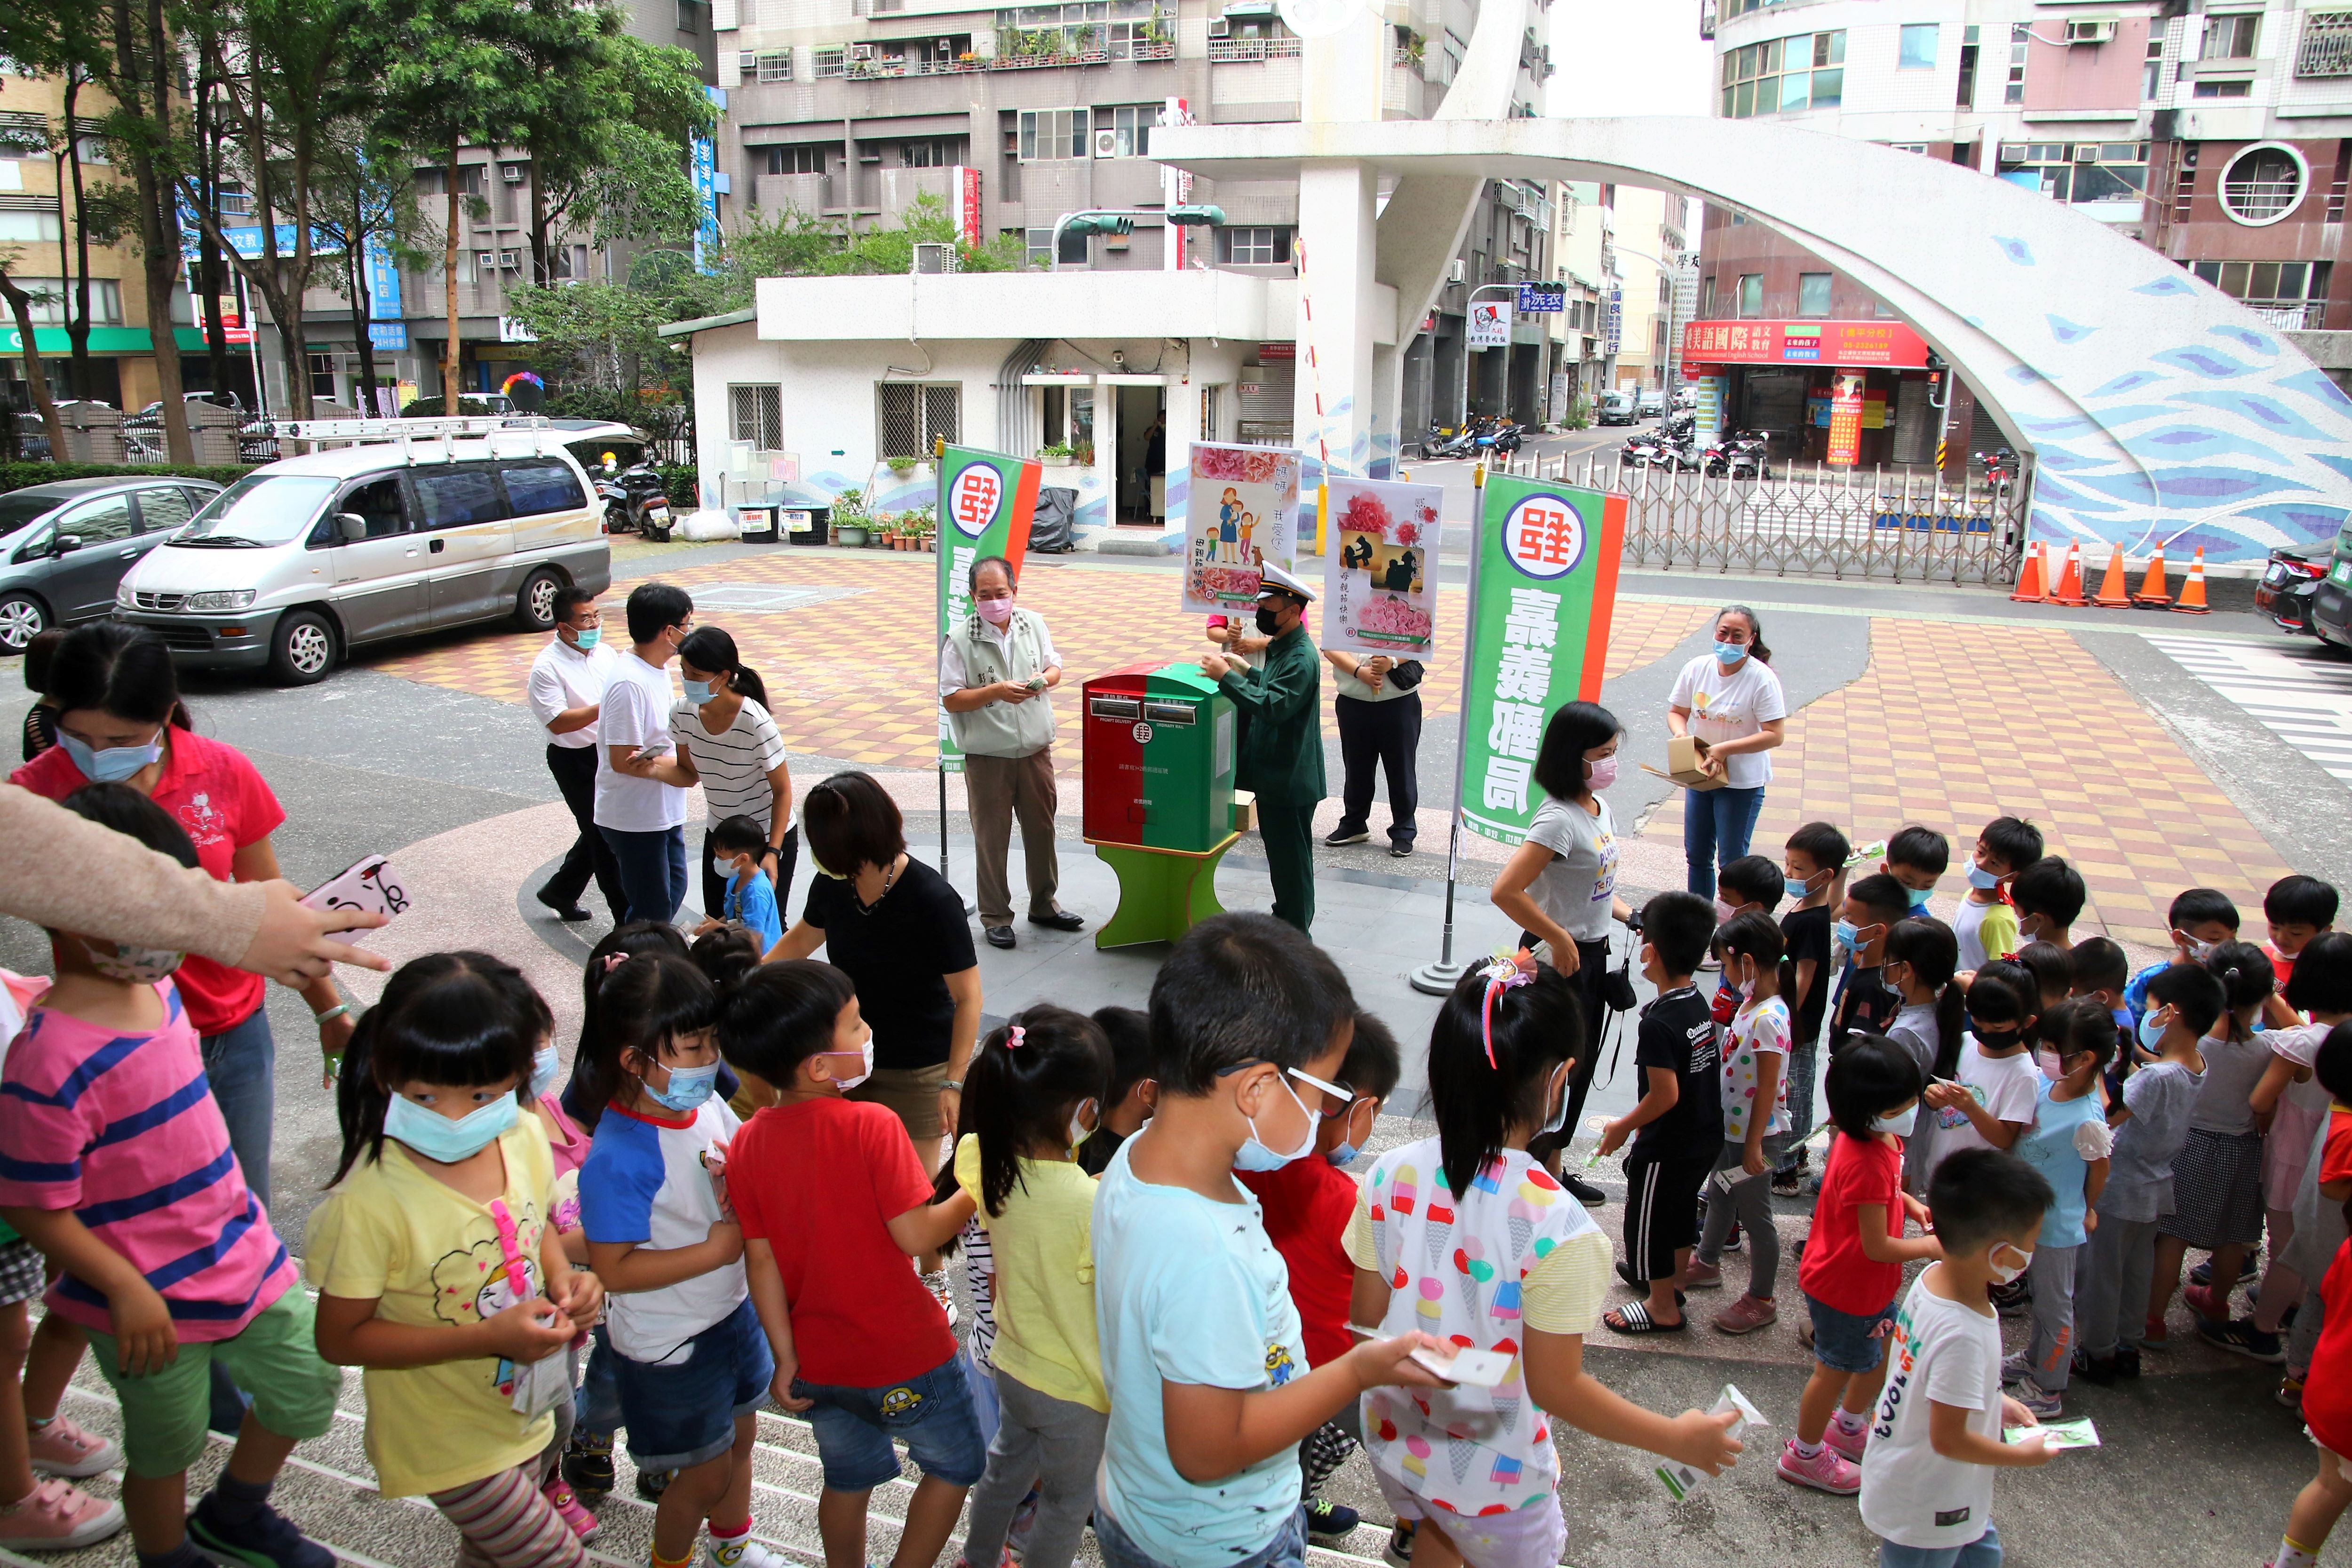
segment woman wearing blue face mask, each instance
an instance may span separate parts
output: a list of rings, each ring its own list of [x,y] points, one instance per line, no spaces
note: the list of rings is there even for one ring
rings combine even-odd
[[[716,990],[692,962],[656,952],[627,960],[605,982],[590,1082],[610,1095],[592,1121],[595,1139],[580,1175],[581,1215],[592,1262],[615,1292],[599,1337],[611,1354],[631,1454],[641,1469],[673,1472],[654,1519],[654,1554],[665,1562],[689,1558],[708,1518],[715,1554],[749,1529],[751,1455],[758,1409],[765,1404],[775,1363],[749,1298],[740,1233],[723,1189],[726,1151],[741,1123],[717,1095]]]
[[[699,777],[709,809],[701,858],[702,906],[707,918],[719,919],[728,886],[714,866],[711,829],[734,816],[746,816],[759,823],[766,841],[758,864],[769,879],[779,910],[787,907],[801,839],[793,816],[793,790],[783,741],[770,710],[768,692],[760,675],[740,660],[733,637],[719,626],[700,625],[679,646],[680,672],[685,694],[669,717],[680,773]]]
[[[1715,894],[1719,868],[1745,856],[1772,771],[1768,752],[1782,743],[1788,708],[1754,609],[1735,604],[1719,610],[1713,626],[1714,647],[1685,664],[1669,698],[1668,726],[1674,736],[1690,735],[1701,742],[1705,770],[1725,782],[1714,790],[1685,790],[1685,851],[1688,891],[1709,899]]]
[[[47,674],[47,697],[57,710],[58,745],[14,772],[10,782],[60,802],[89,782],[122,782],[163,807],[187,834],[205,869],[220,881],[265,882],[281,876],[270,837],[286,815],[261,773],[236,749],[195,732],[179,696],[171,654],[152,633],[103,621],[76,628],[58,647]],[[191,954],[174,977],[200,1039],[205,1075],[248,1185],[266,1208],[270,1204],[275,1047],[265,1009],[261,977]],[[306,984],[301,994],[314,1014],[330,1073],[348,1045],[354,1024],[331,977]]]

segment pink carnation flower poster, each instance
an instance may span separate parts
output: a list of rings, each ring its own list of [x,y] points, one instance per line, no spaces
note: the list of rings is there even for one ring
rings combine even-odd
[[[1438,486],[1334,477],[1328,480],[1322,647],[1364,655],[1386,655],[1398,660],[1428,658],[1435,645],[1435,576],[1442,537],[1442,490]]]
[[[1185,521],[1186,559],[1181,607],[1187,613],[1245,616],[1255,608],[1265,563],[1293,570],[1300,487],[1300,455],[1296,449],[1195,442],[1192,448],[1190,486]]]

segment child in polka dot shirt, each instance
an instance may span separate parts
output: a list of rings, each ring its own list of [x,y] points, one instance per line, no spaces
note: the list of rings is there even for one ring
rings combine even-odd
[[[1751,1331],[1777,1320],[1774,1294],[1780,1250],[1769,1200],[1769,1174],[1784,1159],[1790,1124],[1785,1075],[1793,1032],[1790,1009],[1778,992],[1784,938],[1778,924],[1759,910],[1740,914],[1718,930],[1716,942],[1725,980],[1742,993],[1722,1050],[1721,1101],[1725,1143],[1706,1189],[1706,1220],[1689,1274],[1693,1285],[1703,1289],[1719,1283],[1721,1255],[1735,1218],[1750,1238],[1748,1289],[1713,1321],[1718,1331],[1735,1334]]]

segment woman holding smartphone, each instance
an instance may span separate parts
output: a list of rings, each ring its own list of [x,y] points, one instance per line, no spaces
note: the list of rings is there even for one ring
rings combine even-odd
[[[195,732],[177,690],[174,666],[163,642],[151,632],[101,621],[71,631],[57,649],[47,678],[58,743],[14,772],[10,782],[60,802],[89,783],[119,781],[164,806],[187,833],[204,869],[221,881],[265,882],[281,876],[270,836],[286,816],[261,773],[236,749]],[[172,973],[201,1044],[205,1072],[248,1186],[266,1208],[270,1200],[275,1045],[263,1004],[265,983],[259,976],[190,953]],[[317,1022],[321,1050],[330,1061],[341,1056],[355,1024],[329,976],[300,987]]]

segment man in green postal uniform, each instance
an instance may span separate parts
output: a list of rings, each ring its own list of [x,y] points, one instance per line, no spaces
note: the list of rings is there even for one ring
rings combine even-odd
[[[1274,915],[1307,933],[1315,910],[1311,832],[1314,810],[1328,792],[1320,727],[1319,658],[1303,626],[1305,607],[1317,595],[1292,574],[1268,563],[1265,567],[1255,616],[1257,629],[1269,639],[1258,668],[1244,668],[1220,653],[1204,656],[1200,666],[1235,703],[1241,723],[1236,785],[1255,792],[1258,823],[1274,890]]]
[[[1061,660],[1042,616],[1015,605],[1017,588],[1009,562],[998,555],[974,561],[967,577],[974,609],[941,645],[938,689],[957,743],[964,753],[964,773],[974,835],[979,914],[986,942],[1003,950],[1015,947],[1007,861],[1013,822],[1018,817],[1024,844],[1031,924],[1066,932],[1083,929],[1084,920],[1056,904],[1058,869],[1054,831],[1057,795],[1051,744],[1055,731],[1048,693],[1062,679]]]

